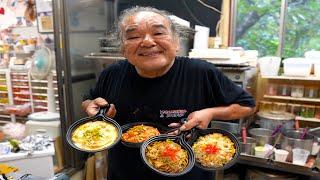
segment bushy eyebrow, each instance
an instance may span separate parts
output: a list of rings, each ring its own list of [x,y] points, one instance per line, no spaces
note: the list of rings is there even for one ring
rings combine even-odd
[[[167,29],[166,26],[165,26],[162,24],[155,24],[151,26],[157,28],[161,29],[165,29],[166,30]]]
[[[125,33],[129,33],[135,31],[136,30],[138,26],[131,26],[129,27],[128,27],[125,29]]]
[[[134,31],[139,27],[135,25],[134,26],[130,26],[125,29],[125,32],[126,34]],[[167,27],[162,24],[153,24],[152,27],[155,28],[167,30]]]

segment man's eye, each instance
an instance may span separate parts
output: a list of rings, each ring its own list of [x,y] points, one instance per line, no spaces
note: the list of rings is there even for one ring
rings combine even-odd
[[[163,33],[159,32],[153,34],[157,36],[158,35],[163,35]]]
[[[132,36],[134,37],[128,37],[127,40],[139,39],[138,38],[140,37],[136,36]]]

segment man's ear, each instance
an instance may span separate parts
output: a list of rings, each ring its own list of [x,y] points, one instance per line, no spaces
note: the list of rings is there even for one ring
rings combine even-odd
[[[180,38],[178,37],[176,38],[175,39],[175,44],[176,52],[179,52],[180,48]]]
[[[125,50],[123,45],[121,45],[120,48],[120,52],[125,58]]]

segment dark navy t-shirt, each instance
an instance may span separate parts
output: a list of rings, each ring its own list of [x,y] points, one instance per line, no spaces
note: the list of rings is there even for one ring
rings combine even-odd
[[[212,64],[202,60],[195,59],[191,59],[184,57],[177,57],[172,67],[165,75],[155,78],[144,78],[138,75],[133,65],[126,61],[119,61],[106,68],[101,74],[96,86],[85,98],[90,99],[101,97],[114,104],[117,110],[117,113],[114,119],[121,125],[134,122],[144,122],[149,121],[167,125],[173,122],[179,122],[180,118],[185,118],[192,112],[206,108],[221,106],[226,106],[235,103],[249,107],[255,107],[254,99],[245,91],[230,80],[219,70]],[[139,154],[139,149],[127,148],[120,143],[109,151],[109,159],[108,180],[133,180],[150,179],[154,180],[163,179],[181,179],[185,180],[198,179],[206,180],[213,179],[212,173],[201,170],[195,167],[187,174],[183,176],[175,178],[169,178],[155,174],[144,165]]]

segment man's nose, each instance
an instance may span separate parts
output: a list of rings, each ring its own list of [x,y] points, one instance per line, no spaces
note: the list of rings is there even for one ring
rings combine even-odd
[[[156,45],[156,44],[152,36],[147,34],[147,36],[146,34],[142,41],[141,46],[144,47],[152,47]]]

